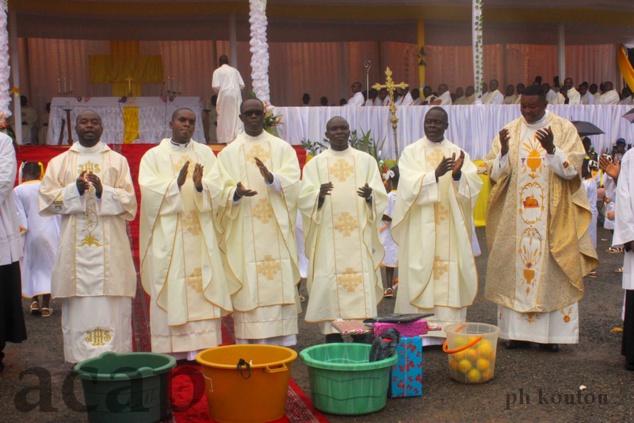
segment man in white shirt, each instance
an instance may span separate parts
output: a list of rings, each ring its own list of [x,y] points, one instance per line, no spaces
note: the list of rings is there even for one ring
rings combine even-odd
[[[419,89],[416,88],[411,90],[411,94],[413,101],[412,105],[421,105],[422,103],[422,98],[420,97],[420,93]]]
[[[506,89],[505,96],[503,102],[503,104],[514,104],[516,100],[515,89],[513,85],[509,84]]]
[[[397,88],[397,90],[398,96],[394,103],[398,106],[408,106],[412,104],[413,103],[413,99],[410,93],[409,92],[409,88],[408,87],[401,89],[402,88]]]
[[[219,67],[214,72],[212,78],[212,88],[214,92],[218,94],[216,109],[218,117],[217,124],[217,138],[219,143],[230,143],[239,134],[244,132],[244,128],[239,118],[242,95],[241,91],[245,86],[244,82],[238,70],[228,65],[229,61],[226,55],[222,55],[219,59]]]
[[[564,89],[566,92],[566,96],[568,100],[566,104],[576,105],[577,104],[581,104],[581,96],[579,92],[574,88],[573,81],[571,78],[566,78],[564,81]]]
[[[452,105],[451,93],[449,91],[447,84],[443,83],[442,82],[439,86],[438,91],[439,96],[430,104],[434,105]]]
[[[391,101],[386,88],[381,88],[379,91],[378,96],[379,100],[380,100],[378,105],[383,106],[389,106]]]
[[[453,103],[455,105],[461,105],[465,104],[466,99],[464,96],[464,91],[462,87],[457,87],[454,94],[456,99]]]
[[[613,88],[613,84],[610,80],[603,83],[604,87],[604,92],[600,97],[597,103],[598,104],[610,105],[611,104],[617,104],[620,100],[619,93]]]
[[[352,93],[353,91],[353,96],[349,99],[347,103],[347,107],[360,107],[364,105],[365,99],[362,93],[362,84],[359,82],[354,82],[351,87]]]
[[[424,105],[428,105],[432,103],[436,98],[433,94],[432,92],[432,88],[429,86],[425,86],[423,89],[423,96],[424,98],[422,104]]]
[[[560,93],[553,90],[548,83],[544,83],[542,86],[544,90],[546,93],[546,97],[548,104],[565,104],[565,97]]]
[[[369,90],[368,98],[365,103],[365,106],[377,106],[381,105],[381,102],[378,97],[378,91],[374,88],[373,88]]]
[[[589,86],[589,92],[593,95],[595,100],[595,104],[598,104],[598,101],[601,95],[601,92],[599,92],[597,84],[594,83]]]
[[[525,87],[525,85],[521,83],[518,83],[516,86],[516,98],[514,102],[514,104],[520,104],[521,100],[521,96],[524,91]]]
[[[484,104],[503,104],[504,97],[498,89],[499,83],[496,79],[492,79],[489,84],[489,92],[486,97],[486,100],[483,95],[482,102]]]
[[[583,83],[579,85],[579,89],[581,104],[587,105],[590,104],[595,104],[595,98],[588,90],[588,83],[584,81]]]

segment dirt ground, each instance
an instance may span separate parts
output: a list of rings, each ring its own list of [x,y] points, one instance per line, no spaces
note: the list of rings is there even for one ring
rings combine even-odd
[[[622,265],[622,255],[605,253],[612,235],[603,229],[598,230],[598,250],[601,262],[596,279],[585,278],[586,295],[580,303],[581,328],[579,345],[563,346],[557,354],[533,348],[526,350],[507,350],[498,344],[495,378],[484,385],[466,385],[452,381],[449,376],[446,355],[438,348],[424,349],[423,358],[424,372],[422,397],[388,400],[387,407],[378,413],[352,417],[326,415],[331,422],[513,422],[536,421],[580,422],[634,421],[634,372],[624,371],[624,360],[620,353],[621,333],[611,331],[616,327],[622,327],[621,312],[624,294],[621,288],[621,275],[613,271]],[[84,414],[76,411],[83,401],[80,383],[70,375],[72,366],[63,362],[59,305],[52,302],[56,313],[49,319],[28,315],[28,301],[23,301],[29,339],[20,345],[8,344],[4,361],[7,367],[0,377],[0,422],[19,422],[72,423],[85,421]],[[478,298],[468,313],[468,321],[496,324],[496,306],[483,299],[487,253],[483,227],[477,231],[483,253],[477,260],[480,283]],[[316,325],[305,323],[301,314],[298,351],[324,341]],[[291,376],[308,395],[310,388],[306,366],[299,359],[293,364]],[[381,314],[393,312],[394,300],[384,300],[379,307]],[[586,390],[578,389],[585,384]]]

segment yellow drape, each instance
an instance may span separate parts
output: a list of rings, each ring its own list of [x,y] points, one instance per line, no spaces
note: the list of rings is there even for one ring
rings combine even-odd
[[[123,144],[131,144],[135,140],[139,138],[139,122],[138,107],[126,106],[128,107],[123,107],[124,133]]]
[[[424,51],[425,44],[424,27],[424,23],[423,19],[418,19],[417,24],[417,45],[419,54],[418,58],[419,62],[425,58],[420,54]],[[426,71],[426,66],[419,64],[418,68],[419,76],[419,84],[421,89],[425,85]]]
[[[620,71],[627,84],[632,91],[634,91],[634,69],[628,58],[627,53],[624,46],[622,44],[618,51],[617,56],[617,60]]]
[[[163,69],[161,55],[149,56],[120,56],[98,55],[89,56],[90,74],[90,81],[94,84],[104,84],[125,83],[127,89],[127,82],[126,78],[131,77],[134,83],[162,83],[163,79]]]
[[[480,227],[486,226],[486,210],[491,189],[491,185],[490,180],[488,175],[484,174],[479,174],[479,176],[483,182],[483,185],[479,196],[473,211],[474,220],[475,226]],[[484,166],[484,160],[474,160],[473,163],[479,168]]]
[[[140,56],[140,41],[128,40],[112,40],[110,44],[110,55],[99,55],[89,56],[90,76],[91,83],[100,84],[112,84],[112,95],[116,97],[129,96],[137,97],[142,95],[141,88],[143,83],[163,83],[163,68],[161,55],[147,56]]]

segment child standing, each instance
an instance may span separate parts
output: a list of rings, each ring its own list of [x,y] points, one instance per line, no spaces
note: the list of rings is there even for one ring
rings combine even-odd
[[[386,270],[386,281],[387,287],[384,292],[384,298],[393,298],[397,287],[394,283],[394,274],[397,267],[398,246],[394,241],[391,234],[391,218],[395,203],[399,177],[399,171],[398,166],[394,166],[387,172],[388,196],[388,205],[382,219],[382,225],[380,234],[382,243],[385,250],[385,256],[381,264]]]

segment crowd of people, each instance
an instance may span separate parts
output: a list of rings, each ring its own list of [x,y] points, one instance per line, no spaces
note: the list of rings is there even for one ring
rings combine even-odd
[[[210,148],[191,139],[197,124],[195,112],[184,107],[174,111],[169,125],[173,135],[143,155],[140,166],[140,280],[150,299],[151,350],[191,361],[200,350],[221,344],[220,318],[232,312],[236,342],[293,346],[297,342],[300,301],[298,286],[304,273],[307,281],[306,321],[318,323],[326,342],[343,342],[332,322],[375,317],[380,299],[395,297],[394,312],[431,314],[427,321],[438,330],[430,332],[423,345],[442,343],[444,325],[466,321],[467,310],[477,296],[473,210],[483,184],[471,157],[444,136],[449,125],[447,112],[438,105],[429,109],[422,122],[425,136],[405,148],[397,165],[382,175],[374,158],[349,146],[350,126],[343,117],[332,117],[324,129],[331,147],[308,162],[301,173],[296,153],[287,142],[264,131],[265,104],[253,97],[239,104],[239,117],[244,129],[216,158]],[[628,175],[631,155],[619,139],[614,155],[595,155],[588,140],[582,142],[573,124],[547,110],[549,91],[541,84],[531,84],[521,92],[521,117],[507,124],[495,139],[485,161],[493,187],[489,198],[486,230],[489,255],[484,296],[498,306],[497,321],[507,348],[525,348],[535,344],[548,351],[559,351],[559,344],[573,344],[579,341],[579,302],[583,297],[583,278],[597,268],[596,237],[590,229],[597,219],[596,200],[613,206],[605,212],[606,222],[614,221],[614,246],[625,250],[624,286],[627,290],[623,348],[628,370],[634,370],[634,303],[631,297],[632,244],[634,237]],[[6,343],[26,340],[20,293],[32,299],[30,312],[51,316],[50,295],[61,304],[65,361],[76,363],[103,353],[132,351],[132,304],[137,282],[126,224],[137,216],[137,201],[127,160],[100,141],[103,129],[100,115],[85,109],[76,119],[77,143],[48,163],[41,182],[39,166],[27,163],[22,171],[25,181],[12,192],[17,166],[11,139],[0,134],[0,211],[0,274],[2,278],[0,352]],[[301,270],[295,229],[300,216],[308,272]],[[599,167],[608,175],[598,183],[591,171]],[[380,264],[390,269],[386,287],[381,278]],[[361,102],[360,84],[354,85],[355,95]],[[42,287],[41,279],[50,279],[50,290]],[[442,85],[440,97],[448,97],[447,87]],[[367,342],[363,336],[354,336],[354,342]],[[52,244],[37,240],[44,235]]]
[[[611,81],[606,81],[599,84],[583,82],[575,88],[573,78],[566,78],[563,84],[559,83],[559,78],[555,77],[552,85],[546,82],[542,82],[542,76],[537,76],[532,85],[541,85],[545,90],[548,104],[622,104],[627,105],[634,104],[634,98],[629,87],[625,86],[620,93],[615,90]],[[475,104],[477,95],[474,86],[456,87],[452,93],[447,84],[441,83],[435,91],[429,84],[423,88],[422,96],[418,88],[397,88],[394,97],[394,101],[397,106],[433,105],[468,105]],[[498,79],[491,79],[488,84],[482,83],[480,100],[482,104],[520,104],[522,94],[526,87],[524,83],[508,84],[502,93]],[[386,87],[379,90],[372,88],[364,91],[360,82],[354,82],[351,87],[353,96],[348,99],[342,98],[339,102],[339,106],[355,107],[368,106],[390,106],[391,100]],[[301,106],[318,106],[312,103],[309,93],[303,93]],[[320,106],[330,106],[327,97],[321,97]]]

